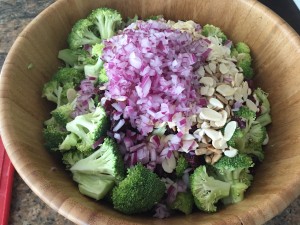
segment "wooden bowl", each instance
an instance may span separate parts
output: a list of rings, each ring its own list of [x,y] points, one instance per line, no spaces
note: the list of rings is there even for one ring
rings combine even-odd
[[[168,0],[164,1],[156,0],[145,0],[141,1],[131,0],[61,0],[56,2],[44,11],[21,33],[7,57],[1,74],[0,95],[0,112],[1,134],[6,148],[10,158],[18,173],[35,193],[51,207],[70,220],[78,224],[170,224],[208,224],[212,225],[261,224],[275,216],[291,203],[300,193],[300,45],[299,36],[284,21],[258,2],[253,0],[201,0]],[[270,94],[273,122],[269,129],[270,142],[265,149],[266,155],[264,163],[258,167],[254,182],[241,203],[229,206],[214,214],[195,213],[188,216],[178,215],[165,220],[135,216],[125,216],[102,204],[85,197],[79,193],[77,187],[63,167],[43,146],[42,129],[44,120],[49,117],[50,106],[41,96],[42,85],[48,81],[59,65],[57,58],[58,51],[66,46],[66,38],[75,21],[88,15],[92,9],[101,6],[111,7],[120,11],[124,17],[138,14],[143,17],[160,14],[169,19],[193,20],[202,24],[211,23],[221,27],[232,41],[246,41],[252,49],[256,74],[256,80],[259,85]],[[31,64],[32,68],[27,67]]]

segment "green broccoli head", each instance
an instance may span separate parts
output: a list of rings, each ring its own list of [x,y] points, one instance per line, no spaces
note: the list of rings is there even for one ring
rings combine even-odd
[[[219,200],[225,197],[229,196],[230,188],[230,183],[221,181],[214,178],[208,175],[205,166],[199,166],[190,177],[190,185],[192,194],[193,194],[196,206],[201,210],[208,212],[214,212],[218,209],[215,205]]]
[[[227,157],[225,156],[223,157],[213,165],[217,173],[219,178],[225,182],[236,183],[240,182],[240,173],[245,170],[248,170],[249,168],[254,166],[254,164],[250,156],[243,154],[239,153],[234,157]]]
[[[262,144],[266,137],[267,133],[266,128],[259,123],[255,123],[257,124],[253,124],[250,129],[248,134],[248,138],[249,142],[253,142],[262,145]]]
[[[137,165],[129,169],[127,177],[122,181],[113,189],[112,198],[113,204],[115,209],[123,213],[128,214],[134,214],[148,211],[157,203],[160,201],[164,194],[166,189],[165,185],[156,174],[146,168],[142,164],[137,164]]]
[[[249,46],[245,43],[243,42],[240,42],[236,43],[235,47],[238,53],[245,53],[250,54],[250,50]]]
[[[243,200],[244,198],[244,194],[246,190],[249,186],[248,186],[244,183],[234,183],[236,184],[232,184],[230,188],[230,194],[229,196],[222,199],[223,204],[225,205],[237,203]]]
[[[228,204],[235,203],[241,201],[244,197],[244,193],[251,183],[252,177],[249,171],[249,168],[255,166],[250,156],[240,153],[234,157],[223,157],[217,162],[213,166],[218,178],[222,180],[231,184],[230,189],[230,193],[227,197],[222,200],[224,204]]]
[[[62,105],[67,104],[69,101],[67,94],[70,89],[74,90],[78,85],[84,77],[83,73],[74,68],[60,68],[54,75],[50,81],[45,84],[42,93],[42,97],[46,97],[48,100],[56,103],[58,108]]]
[[[61,127],[55,124],[48,124],[43,130],[43,134],[45,142],[45,148],[52,151],[56,151],[59,150],[59,146],[63,141],[67,135],[68,134],[67,131],[62,130]]]
[[[83,49],[61,49],[58,54],[58,58],[62,60],[68,68],[69,67],[73,67],[78,64],[82,60],[79,60],[85,58],[89,57],[89,52]]]
[[[193,194],[192,196],[191,192],[179,192],[176,197],[176,198],[170,205],[170,207],[171,209],[180,211],[187,215],[191,213],[193,209],[194,201]]]
[[[87,157],[94,152],[83,153],[75,149],[72,150],[68,151],[67,151],[63,153],[63,155],[62,160],[64,164],[65,164],[68,169],[70,168],[76,163],[80,160]]]
[[[177,160],[175,171],[176,172],[176,176],[180,178],[184,175],[184,171],[188,168],[189,165],[188,162],[185,157],[181,154],[180,154],[178,159]]]
[[[90,21],[87,19],[81,19],[79,20],[78,20],[72,28],[72,29],[68,37],[68,43],[70,48],[73,49],[77,49],[87,44],[92,45],[96,44],[101,42],[101,39],[95,35],[92,31],[94,24]]]
[[[239,110],[234,112],[234,114],[235,116],[240,118],[244,121],[246,122],[246,129],[245,127],[246,132],[248,132],[251,126],[255,120],[256,118],[256,113],[248,108],[247,106],[243,106],[239,108]]]
[[[102,56],[103,48],[104,48],[104,44],[102,43],[98,43],[92,46],[92,50],[91,52],[92,56],[94,56],[98,57]]]
[[[112,189],[114,187],[115,183],[114,181],[109,179],[105,179],[96,175],[77,172],[73,172],[73,180],[78,183],[79,192],[96,200],[98,200],[103,199]]]
[[[74,104],[70,103],[66,103],[68,104],[62,105],[58,107],[54,110],[51,113],[53,117],[57,122],[60,125],[65,127],[67,123],[71,121],[72,120],[71,115],[74,109]]]
[[[87,17],[92,23],[96,25],[97,28],[102,40],[107,39],[113,36],[118,28],[122,23],[122,18],[119,12],[113,9],[107,8],[100,8],[93,10],[91,14]]]
[[[107,83],[109,81],[108,77],[106,73],[106,71],[104,67],[103,66],[99,73],[99,78],[98,76],[99,83]]]
[[[240,152],[248,155],[257,157],[260,161],[263,161],[264,157],[264,154],[262,145],[260,143],[248,142],[244,149],[243,150],[242,148]]]
[[[63,85],[66,83],[73,83],[73,86],[80,84],[81,80],[83,80],[85,78],[83,73],[80,71],[74,68],[69,68],[65,67],[60,69],[54,74],[53,79],[60,83],[59,84]]]
[[[252,79],[254,75],[254,73],[253,69],[251,65],[252,63],[252,59],[250,54],[248,53],[239,53],[237,57],[237,66],[241,68],[242,68],[243,72],[245,78],[250,79]]]
[[[262,126],[266,126],[270,124],[271,122],[272,124],[272,119],[270,114],[268,113],[264,113],[266,114],[263,114],[257,117],[256,121],[254,122],[257,122],[261,124]]]
[[[87,157],[76,162],[70,169],[73,172],[78,172],[84,174],[90,174],[105,178],[117,182],[121,181],[124,177],[124,164],[122,156],[119,150],[118,146],[114,140],[110,138],[105,138],[104,142],[99,149]]]
[[[202,28],[202,35],[206,36],[207,37],[211,36],[215,37],[215,36],[221,39],[223,43],[227,40],[227,39],[226,35],[222,32],[220,28],[213,25],[207,24]]]
[[[237,149],[240,143],[239,142],[243,139],[244,139],[245,134],[243,133],[242,129],[238,128],[237,127],[233,134],[230,140],[228,142],[227,140],[227,145]]]
[[[71,140],[65,140],[63,145],[59,146],[61,150],[64,150],[65,146],[72,147],[76,147],[80,151],[84,152],[89,151],[93,148],[93,144],[101,137],[107,136],[105,135],[109,127],[109,119],[103,107],[98,105],[95,110],[96,111],[86,114],[80,115],[76,117],[72,121],[67,123],[66,126],[67,131],[71,132],[71,134],[74,134],[71,139],[69,134],[67,137]],[[77,138],[77,143],[75,143],[74,138],[75,134]]]
[[[96,63],[97,64],[86,64],[84,67],[84,72],[86,77],[89,77],[94,78],[95,82],[99,79],[99,75],[101,72],[102,67],[103,69],[103,62],[101,58],[99,56],[98,59]]]
[[[57,106],[59,106],[61,105],[63,88],[62,88],[56,80],[50,80],[50,81],[44,84],[42,92],[42,97],[46,97],[47,99],[48,100],[57,104]]]
[[[255,88],[253,95],[254,93],[257,97],[261,105],[261,114],[269,113],[270,111],[270,104],[268,98],[268,94],[264,92],[261,88],[257,88],[256,90]]]

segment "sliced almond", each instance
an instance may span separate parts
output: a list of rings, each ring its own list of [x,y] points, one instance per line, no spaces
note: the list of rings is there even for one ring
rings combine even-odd
[[[214,140],[212,141],[212,145],[217,149],[224,149],[228,147],[227,144],[226,140],[223,138],[219,138],[221,139]]]
[[[216,163],[222,156],[222,154],[214,154],[212,158],[211,163],[212,165]]]
[[[205,162],[208,164],[210,164],[212,160],[210,156],[206,155],[208,156],[205,156]]]
[[[230,147],[229,150],[225,150],[224,153],[224,155],[231,158],[236,156],[238,152],[238,150],[234,148]]]
[[[221,101],[216,98],[210,98],[209,101],[210,104],[215,107],[219,109],[223,108],[224,106]]]
[[[227,141],[229,141],[233,135],[235,131],[237,126],[237,122],[235,121],[231,121],[225,126],[224,131],[224,139]]]
[[[205,87],[201,87],[200,90],[200,94],[203,95],[207,95],[207,94],[209,90],[209,86],[203,86]]]
[[[222,116],[222,119],[220,121],[216,121],[215,124],[217,127],[222,127],[226,124],[227,120],[228,114],[225,110],[223,110],[220,112]]]
[[[212,109],[207,108],[203,108],[200,113],[200,119],[208,120],[213,121],[218,121],[222,120],[222,114],[221,114],[218,112]]]
[[[213,96],[213,95],[215,92],[215,88],[211,87],[208,89],[207,96]]]
[[[210,62],[209,65],[210,70],[214,73],[216,73],[216,63],[214,62]]]
[[[242,73],[236,73],[234,77],[234,83],[236,87],[237,85],[237,87],[241,85],[244,79],[244,77]]]
[[[176,166],[176,160],[173,154],[172,154],[170,158],[168,158],[166,157],[162,162],[162,168],[163,168],[165,172],[170,173],[172,173]]]
[[[230,86],[226,84],[223,84],[219,85],[216,89],[217,92],[226,97],[226,96],[230,96],[234,95],[235,91],[235,89]]]
[[[216,98],[226,105],[228,104],[228,100],[221,95],[217,93],[215,93]]]
[[[195,150],[195,154],[198,155],[206,155],[208,151],[207,148],[198,148]]]
[[[210,87],[214,85],[214,81],[212,77],[202,77],[199,82],[199,83],[203,84],[207,86],[211,86]]]
[[[258,111],[258,107],[256,105],[252,100],[248,99],[246,101],[246,106],[251,110],[254,112],[257,112]]]
[[[222,62],[219,66],[219,71],[223,74],[225,74],[229,72],[229,70],[227,66],[223,63]]]
[[[223,138],[223,136],[221,132],[219,131],[213,130],[215,129],[211,129],[207,128],[209,129],[203,129],[206,135],[213,140],[217,140],[221,138]]]
[[[199,66],[201,67],[197,70],[198,76],[199,74],[202,78],[205,74],[205,71],[203,66]]]

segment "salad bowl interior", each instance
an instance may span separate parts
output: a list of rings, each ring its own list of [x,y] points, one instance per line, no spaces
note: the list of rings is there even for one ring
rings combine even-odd
[[[35,193],[52,208],[70,220],[78,224],[162,224],[167,223],[184,225],[192,223],[197,224],[223,225],[246,224],[262,224],[279,213],[295,199],[300,193],[300,91],[300,40],[295,31],[281,19],[257,1],[251,0],[224,1],[212,0],[197,1],[193,0],[169,0],[165,1],[153,0],[147,0],[141,1],[129,0],[120,1],[116,0],[59,0],[45,10],[31,22],[27,28],[21,33],[7,57],[1,73],[0,92],[0,122],[2,139],[9,156],[18,173]],[[95,201],[80,194],[75,184],[59,160],[52,155],[44,148],[42,131],[43,123],[49,116],[49,112],[54,107],[41,97],[43,84],[48,81],[60,64],[57,58],[58,51],[66,47],[66,39],[75,21],[88,15],[92,9],[104,6],[116,9],[125,17],[132,17],[136,14],[143,18],[153,15],[164,15],[165,19],[182,20],[193,20],[198,23],[205,24],[209,23],[220,27],[233,42],[242,40],[249,44],[253,54],[255,75],[255,82],[268,93],[271,104],[272,124],[268,127],[269,143],[265,148],[265,160],[257,167],[253,184],[247,192],[244,200],[237,204],[228,206],[213,214],[208,214],[197,212],[188,216],[178,215],[162,220],[141,216],[127,216],[119,213],[103,203]]]

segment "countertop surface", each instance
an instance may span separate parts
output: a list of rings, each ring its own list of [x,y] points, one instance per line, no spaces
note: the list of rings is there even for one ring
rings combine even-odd
[[[35,224],[42,225],[50,225],[54,224],[63,225],[69,225],[74,224],[67,220],[49,207],[38,198],[29,188],[20,177],[17,173],[15,173],[9,221],[9,224],[14,225],[31,225]],[[17,36],[27,24],[45,8],[54,2],[54,0],[0,0],[0,69],[1,69],[6,56],[9,50]],[[265,224],[266,225],[300,225],[300,196],[287,208],[280,214]],[[294,13],[299,13],[298,9],[292,9],[292,14],[291,18],[285,18],[299,33],[299,20],[295,21],[296,17]],[[262,1],[269,6],[271,1]],[[278,12],[283,18],[285,15]]]

